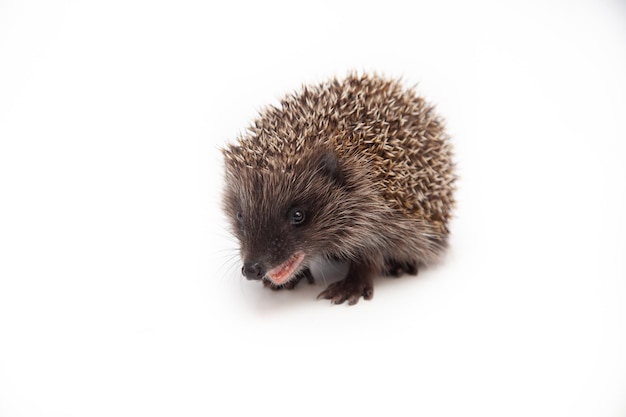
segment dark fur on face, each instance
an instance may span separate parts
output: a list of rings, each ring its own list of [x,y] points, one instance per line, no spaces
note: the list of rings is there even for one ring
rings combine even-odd
[[[328,255],[328,248],[336,246],[336,242],[343,240],[345,232],[336,228],[335,223],[347,223],[354,214],[344,205],[338,205],[338,201],[347,199],[347,192],[339,162],[331,150],[314,150],[299,163],[278,172],[267,169],[257,169],[235,164],[227,166],[226,175],[228,184],[225,195],[225,207],[231,218],[232,228],[240,242],[244,265],[258,264],[262,271],[267,271],[286,261],[296,252],[302,252],[306,254],[302,269],[313,257]],[[294,220],[296,214],[300,215]]]

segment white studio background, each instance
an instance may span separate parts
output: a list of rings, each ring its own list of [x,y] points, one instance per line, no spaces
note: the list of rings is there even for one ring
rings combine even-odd
[[[106,1],[0,1],[0,416],[143,416],[272,415],[575,416],[618,417],[626,414],[626,5],[618,1],[545,1],[311,2]],[[450,250],[444,263],[415,277],[376,280],[374,299],[349,308],[314,299],[323,284],[276,293],[241,278],[236,242],[229,234],[219,205],[222,185],[220,146],[241,133],[260,108],[305,83],[346,74],[351,69],[373,71],[402,79],[438,106],[453,137],[461,182]]]

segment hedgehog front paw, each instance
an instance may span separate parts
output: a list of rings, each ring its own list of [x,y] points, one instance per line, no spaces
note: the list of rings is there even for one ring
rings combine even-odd
[[[366,300],[370,300],[373,296],[373,285],[369,282],[365,281],[344,279],[344,280],[330,284],[324,291],[319,294],[317,298],[329,299],[334,304],[341,304],[346,300],[350,306],[356,304],[362,296]]]
[[[307,268],[289,281],[281,285],[277,285],[267,278],[263,278],[263,283],[264,287],[268,287],[273,290],[277,290],[286,289],[290,290],[294,289],[299,282],[303,279],[306,279],[309,284],[314,284],[314,279],[309,269]]]

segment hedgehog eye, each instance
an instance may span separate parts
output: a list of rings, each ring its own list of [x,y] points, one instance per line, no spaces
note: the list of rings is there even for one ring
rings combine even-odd
[[[236,216],[237,221],[242,222],[243,218],[243,216],[241,212],[242,211],[237,211]]]
[[[292,225],[300,225],[304,222],[305,218],[305,214],[304,211],[298,208],[293,208],[292,210],[291,208],[289,215],[290,221]]]

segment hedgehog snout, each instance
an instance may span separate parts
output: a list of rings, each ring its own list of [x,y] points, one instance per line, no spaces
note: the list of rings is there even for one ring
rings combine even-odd
[[[242,274],[249,280],[258,280],[262,279],[265,275],[266,271],[263,265],[259,262],[245,262],[242,268]]]

